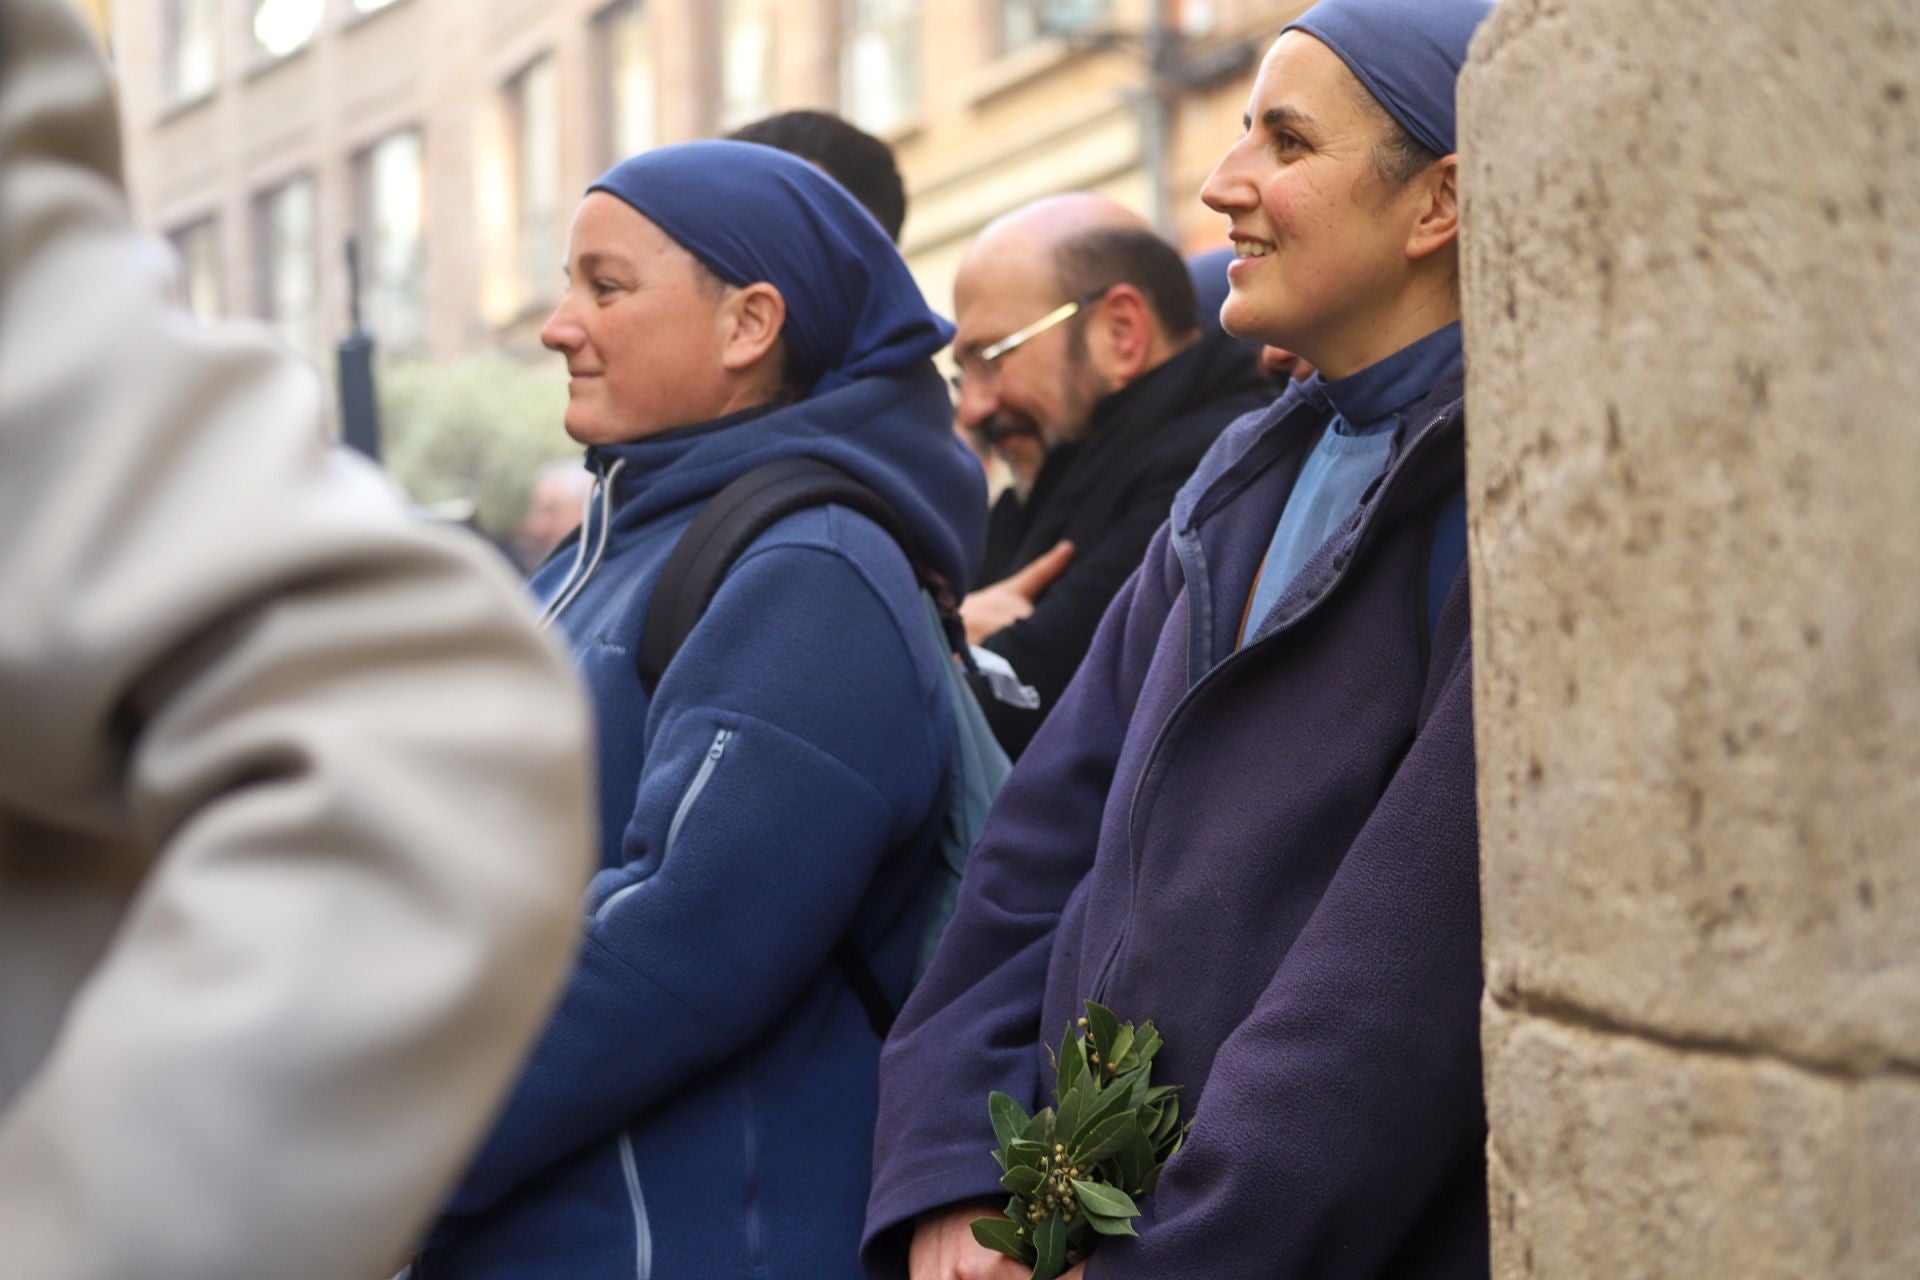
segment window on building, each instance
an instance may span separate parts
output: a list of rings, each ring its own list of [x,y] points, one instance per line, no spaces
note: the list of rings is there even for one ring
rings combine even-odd
[[[362,315],[366,326],[384,347],[405,348],[420,344],[425,331],[422,138],[417,128],[393,133],[356,157],[356,228],[359,242]]]
[[[1108,20],[1108,0],[998,0],[1002,52],[1012,52],[1030,45],[1044,38],[1062,36],[1103,26]]]
[[[725,0],[720,10],[721,95],[720,126],[725,131],[767,115],[773,110],[773,15],[770,0]]]
[[[252,0],[252,33],[258,48],[270,56],[277,57],[290,53],[309,42],[318,30],[326,8],[326,0]]]
[[[174,230],[168,237],[180,258],[184,301],[195,316],[204,321],[218,318],[222,313],[222,277],[217,220],[209,216]]]
[[[210,91],[216,83],[218,66],[218,20],[219,0],[166,0],[163,31],[165,92],[168,102],[183,102]]]
[[[650,22],[640,0],[625,0],[600,13],[598,47],[602,52],[603,119],[605,127],[602,161],[609,165],[655,146],[657,141],[657,92],[652,51]]]
[[[317,226],[315,188],[312,178],[302,175],[264,193],[257,202],[261,313],[291,348],[317,361],[322,350],[318,305]]]
[[[882,134],[901,125],[918,110],[920,90],[919,5],[913,0],[846,0],[847,26],[841,52],[841,113],[865,129]]]
[[[522,300],[529,303],[547,296],[561,256],[558,197],[560,192],[558,87],[552,57],[541,57],[508,82],[506,87],[512,142],[516,247]]]

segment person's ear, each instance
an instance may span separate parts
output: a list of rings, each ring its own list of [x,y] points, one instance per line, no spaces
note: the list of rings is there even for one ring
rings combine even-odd
[[[728,299],[723,310],[725,321],[721,359],[722,367],[730,371],[747,370],[760,363],[777,345],[784,326],[785,312],[784,298],[775,286],[766,282],[756,282],[736,289]]]
[[[1437,161],[1413,181],[1418,201],[1417,215],[1407,241],[1407,256],[1413,260],[1425,258],[1455,243],[1459,232],[1458,155],[1449,154]]]
[[[1106,371],[1124,384],[1140,376],[1152,361],[1156,320],[1150,303],[1135,285],[1124,283],[1112,286],[1103,299],[1091,304],[1097,310],[1094,327]]]

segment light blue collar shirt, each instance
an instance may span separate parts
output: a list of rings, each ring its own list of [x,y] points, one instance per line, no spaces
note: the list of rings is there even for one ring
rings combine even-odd
[[[1243,621],[1240,641],[1243,645],[1311,556],[1355,511],[1368,486],[1385,471],[1402,413],[1416,404],[1462,357],[1460,327],[1456,321],[1351,376],[1335,381],[1318,381],[1317,387],[1335,413],[1301,470],[1275,528]]]

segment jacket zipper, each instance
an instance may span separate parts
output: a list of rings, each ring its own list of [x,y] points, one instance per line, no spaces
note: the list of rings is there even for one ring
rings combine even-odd
[[[1113,970],[1129,936],[1137,893],[1139,851],[1135,837],[1139,803],[1163,765],[1163,754],[1176,727],[1209,685],[1217,682],[1224,672],[1287,633],[1316,611],[1343,583],[1358,555],[1350,554],[1339,557],[1333,574],[1321,590],[1281,625],[1252,645],[1242,646],[1211,667],[1181,696],[1157,733],[1128,804],[1127,835],[1129,862],[1129,893],[1127,916],[1096,977],[1092,999],[1103,1000]],[[1449,415],[1443,413],[1409,442],[1406,455],[1410,456]],[[1175,551],[1185,579],[1190,567],[1182,544],[1176,540]],[[1375,497],[1375,512],[1387,496],[1384,484]],[[1190,645],[1202,638],[1190,628]],[[1364,526],[1353,534],[1356,544],[1365,531]],[[1194,585],[1187,580],[1190,595]]]
[[[652,1243],[650,1225],[630,1133],[623,1130],[618,1137],[618,1149],[635,1230],[635,1280],[650,1280],[652,1268]],[[677,807],[670,824],[663,857],[670,853],[680,830],[695,802],[708,783],[732,735],[732,730],[722,728],[717,731],[701,763]],[[636,884],[627,886],[610,897],[595,914],[595,920],[603,920],[618,902],[640,886]]]
[[[652,1245],[650,1225],[630,1134],[623,1130],[618,1137],[618,1149],[634,1224],[636,1241],[634,1270],[635,1280],[650,1280],[652,1268]]]
[[[760,1215],[760,1177],[758,1141],[750,1071],[749,1067],[742,1070],[741,1083],[741,1098],[744,1133],[745,1184],[744,1191],[744,1226],[750,1262],[756,1275],[764,1272],[765,1260]]]
[[[681,830],[694,804],[708,784],[734,733],[732,729],[722,728],[717,730],[697,770],[677,806],[670,823],[662,855],[662,860],[671,854]],[[603,921],[617,904],[640,887],[638,883],[625,886],[610,896],[595,912],[593,918],[596,922]]]

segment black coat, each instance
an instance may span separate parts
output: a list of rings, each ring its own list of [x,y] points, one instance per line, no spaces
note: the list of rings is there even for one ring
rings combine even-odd
[[[1041,697],[1040,711],[1026,711],[990,700],[986,711],[994,732],[1011,756],[1019,754],[1063,691],[1090,646],[1099,620],[1169,513],[1175,495],[1228,422],[1271,401],[1274,392],[1244,345],[1218,333],[1205,337],[1096,405],[1087,439],[1052,450],[1025,505],[1003,495],[990,520],[987,559],[978,581],[991,584],[1024,566],[1065,538],[1077,547],[1072,563],[1040,598],[1032,616],[989,637],[984,646],[1006,658]]]

